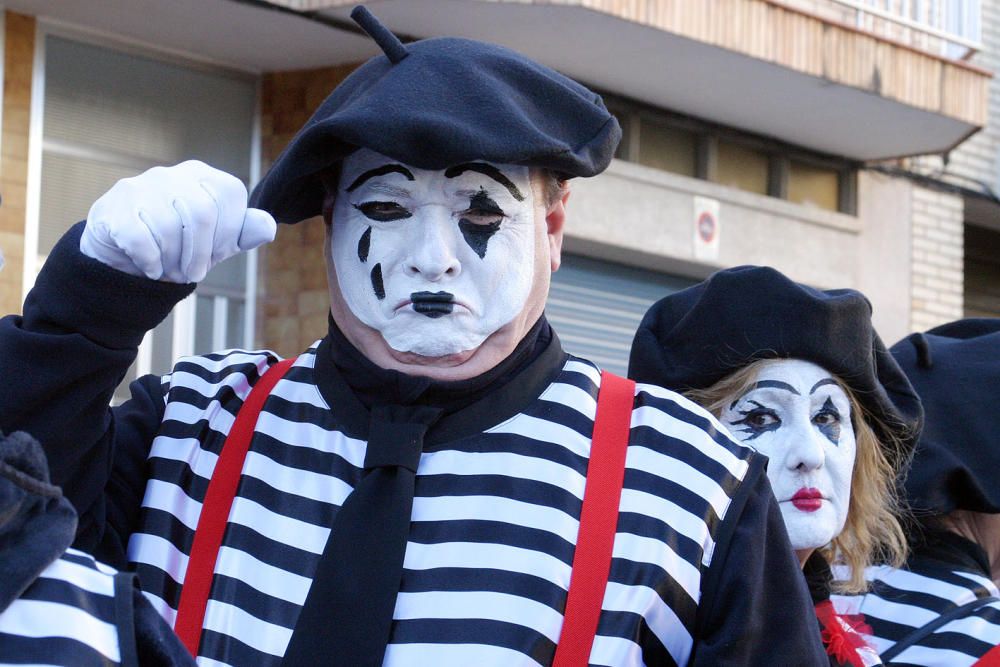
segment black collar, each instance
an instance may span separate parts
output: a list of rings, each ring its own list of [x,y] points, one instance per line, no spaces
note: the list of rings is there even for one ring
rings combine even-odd
[[[913,545],[913,553],[908,562],[909,569],[923,571],[931,569],[943,569],[951,570],[958,568],[990,578],[991,574],[989,559],[984,549],[978,544],[952,531],[938,528],[925,527],[919,542]]]
[[[428,432],[424,439],[426,451],[437,445],[481,432],[517,414],[535,400],[560,372],[567,359],[558,339],[543,315],[508,357],[490,371],[471,379],[452,382],[435,381],[382,368],[371,362],[347,340],[331,318],[329,332],[318,347],[315,368],[315,381],[321,394],[348,436],[366,440],[370,421],[370,406],[383,404],[422,405],[444,408],[445,414]]]
[[[803,575],[805,579],[814,605],[829,599],[833,579],[830,566],[826,559],[817,549],[809,557],[803,567]]]

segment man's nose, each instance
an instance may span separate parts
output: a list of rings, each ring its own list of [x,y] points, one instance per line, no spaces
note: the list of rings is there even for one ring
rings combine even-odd
[[[450,212],[441,207],[427,207],[422,212],[420,224],[413,225],[414,233],[407,238],[408,248],[407,258],[404,269],[409,277],[419,277],[431,282],[436,282],[448,278],[456,278],[461,272],[462,268],[456,252],[456,246],[458,230],[451,218]]]
[[[807,421],[804,425],[797,429],[790,445],[786,460],[786,464],[789,469],[805,472],[821,468],[825,462],[825,451],[823,443],[824,437],[812,426],[811,422]]]

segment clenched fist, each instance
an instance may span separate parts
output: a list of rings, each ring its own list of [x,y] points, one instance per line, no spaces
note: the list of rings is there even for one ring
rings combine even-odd
[[[267,211],[247,207],[248,192],[240,179],[193,159],[171,167],[155,167],[135,177],[120,180],[94,203],[89,212],[80,243],[81,252],[111,267],[133,275],[177,283],[200,282],[214,265],[242,251],[249,250],[272,240],[276,232],[276,223]]]

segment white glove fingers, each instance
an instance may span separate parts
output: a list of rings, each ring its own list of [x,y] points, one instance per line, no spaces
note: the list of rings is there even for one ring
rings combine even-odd
[[[197,161],[188,161],[172,167],[156,167],[137,176],[119,181],[92,205],[80,244],[82,252],[114,268],[136,275],[180,283],[202,281],[213,265],[241,251],[241,236],[247,249],[274,238],[274,221],[258,213],[246,218],[247,193],[245,185],[237,178]]]
[[[131,224],[120,224],[109,227],[108,231],[111,240],[115,246],[131,259],[134,264],[146,277],[157,280],[163,276],[164,270],[160,248],[147,225],[143,222],[133,220]],[[146,213],[140,209],[136,214],[140,221]]]
[[[238,240],[238,248],[244,252],[274,240],[276,233],[277,225],[271,214],[264,210],[253,208],[248,208],[242,225],[242,230]]]
[[[239,252],[238,240],[247,199],[246,190],[241,181],[228,175],[224,179],[217,177],[211,180],[205,179],[199,181],[198,185],[213,202],[217,213],[217,221],[213,231],[211,260],[212,266]]]
[[[212,245],[216,224],[215,206],[213,201],[209,204],[213,210],[209,211],[204,203],[180,199],[176,199],[171,203],[181,220],[181,240],[180,271],[188,282],[201,282],[211,267]]]

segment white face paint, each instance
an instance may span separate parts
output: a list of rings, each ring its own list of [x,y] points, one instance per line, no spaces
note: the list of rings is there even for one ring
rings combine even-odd
[[[826,545],[843,530],[848,511],[856,447],[848,397],[827,371],[812,363],[800,360],[781,360],[765,366],[751,389],[741,396],[732,397],[720,417],[733,436],[769,457],[768,475],[786,525],[793,548],[798,551],[815,549]]]
[[[523,309],[532,287],[535,250],[535,207],[528,168],[475,161],[437,171],[411,167],[367,149],[360,149],[344,160],[332,217],[332,255],[341,292],[352,313],[364,324],[380,332],[387,344],[396,351],[440,358],[479,347],[487,337],[514,319]]]

